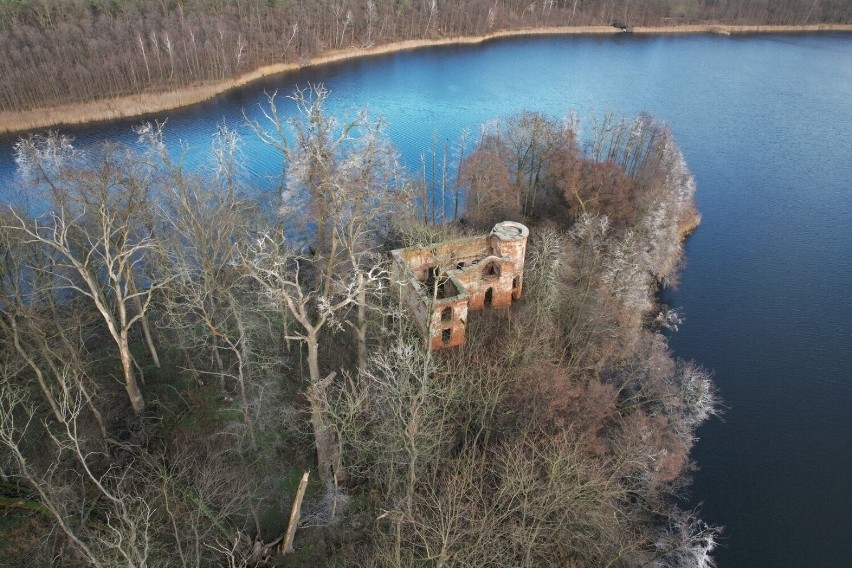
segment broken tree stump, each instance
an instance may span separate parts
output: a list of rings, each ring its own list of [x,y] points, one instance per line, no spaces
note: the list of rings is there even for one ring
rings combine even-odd
[[[280,554],[281,556],[294,551],[293,546],[293,542],[300,515],[300,511],[302,502],[307,485],[310,471],[306,471],[303,475],[299,484],[295,499],[292,507],[288,527],[283,541],[280,546]]]

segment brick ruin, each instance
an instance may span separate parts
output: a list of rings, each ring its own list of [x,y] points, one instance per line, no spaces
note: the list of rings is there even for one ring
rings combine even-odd
[[[425,340],[426,346],[432,350],[464,344],[468,312],[488,307],[505,308],[521,295],[526,244],[529,233],[528,228],[520,223],[505,221],[497,224],[489,234],[452,240],[423,247],[412,247],[392,251],[394,280],[399,286],[402,302],[410,310]]]

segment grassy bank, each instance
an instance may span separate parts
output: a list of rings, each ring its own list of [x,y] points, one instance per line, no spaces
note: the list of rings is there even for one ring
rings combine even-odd
[[[352,58],[378,55],[424,47],[447,45],[476,44],[496,38],[516,36],[589,34],[617,34],[623,32],[611,26],[576,26],[505,30],[478,36],[452,37],[430,40],[407,40],[364,49],[353,48],[330,51],[309,61],[307,65],[288,63],[268,65],[230,79],[191,86],[166,92],[156,92],[13,112],[0,112],[0,134],[64,125],[78,124],[144,115],[196,104],[234,88],[239,87],[266,76],[284,73],[308,66],[316,66]],[[761,33],[852,32],[852,25],[848,24],[798,25],[771,26],[745,25],[695,25],[635,27],[631,31],[638,34],[705,34],[709,33],[723,35]]]

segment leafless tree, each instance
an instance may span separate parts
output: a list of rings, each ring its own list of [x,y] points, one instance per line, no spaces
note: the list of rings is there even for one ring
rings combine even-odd
[[[95,402],[97,389],[87,372],[87,363],[84,359],[83,330],[91,318],[85,309],[76,311],[73,306],[62,306],[56,301],[51,283],[53,271],[52,256],[35,244],[26,245],[14,230],[0,229],[0,318],[0,331],[9,349],[4,355],[11,361],[18,360],[25,364],[17,375],[23,378],[25,369],[34,377],[42,396],[57,419],[60,414],[57,399],[57,386],[66,378],[65,368],[71,366],[75,371],[71,376],[80,381],[77,386],[83,394],[93,418],[98,425],[103,439],[107,434],[103,417]]]
[[[80,417],[85,403],[73,380],[69,378],[62,382],[58,398],[59,420],[52,424],[38,422],[37,411],[21,390],[14,387],[4,380],[0,385],[0,443],[12,459],[14,473],[38,493],[42,505],[48,510],[71,545],[85,561],[96,567],[117,565],[138,566],[147,564],[150,546],[150,524],[154,512],[139,492],[134,468],[109,467],[101,472],[97,463],[102,457],[88,447]],[[49,454],[51,459],[33,460],[27,439],[33,429],[42,427],[48,441],[40,450]],[[101,522],[92,522],[84,512],[92,501],[103,500],[100,508]],[[90,502],[88,492],[93,492],[97,497]]]
[[[0,86],[0,109],[10,111],[107,98],[132,93],[164,91],[208,81],[218,81],[278,60],[305,61],[324,51],[351,45],[369,45],[435,36],[468,36],[506,29],[541,26],[610,25],[617,19],[626,26],[688,24],[820,24],[849,22],[850,14],[846,3],[809,0],[780,0],[771,4],[763,0],[696,2],[628,2],[612,0],[554,1],[505,0],[495,3],[478,0],[398,2],[323,0],[298,3],[249,0],[224,5],[202,0],[187,0],[176,5],[158,0],[138,0],[132,5],[102,6],[94,11],[82,2],[66,2],[61,5],[37,0],[0,4],[0,74],[6,79]]]
[[[307,352],[309,387],[308,396],[321,476],[326,482],[343,473],[338,444],[333,431],[327,423],[326,410],[322,405],[321,391],[327,387],[334,375],[322,378],[320,362],[320,332],[327,326],[342,326],[341,316],[344,309],[356,303],[362,295],[362,288],[380,282],[384,275],[380,268],[365,272],[355,271],[342,276],[336,275],[330,278],[318,278],[310,259],[293,252],[285,239],[272,233],[258,235],[256,242],[249,248],[243,261],[246,270],[259,286],[270,307],[282,313],[293,325],[288,327],[288,334],[284,339],[304,342]]]
[[[145,173],[134,168],[134,162],[114,149],[107,148],[90,169],[64,171],[59,177],[46,179],[52,199],[47,205],[49,212],[33,217],[24,211],[9,207],[7,227],[21,234],[24,241],[42,246],[53,255],[54,287],[87,297],[100,315],[119,352],[127,392],[135,413],[144,411],[144,400],[138,385],[130,345],[130,329],[137,323],[146,323],[146,313],[154,295],[171,278],[153,273],[150,258],[157,246],[152,226],[146,220],[148,186]],[[17,144],[18,161],[44,173],[57,165],[44,163],[52,158],[44,150],[57,144],[33,137]],[[156,362],[156,350],[150,333],[146,333],[147,343]]]

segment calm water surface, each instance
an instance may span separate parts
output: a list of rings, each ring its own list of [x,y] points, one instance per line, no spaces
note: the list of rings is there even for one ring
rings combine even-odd
[[[852,35],[769,35],[745,37],[574,37],[501,40],[474,47],[429,49],[343,63],[264,81],[187,110],[169,113],[167,136],[191,146],[188,163],[203,168],[212,131],[223,120],[233,127],[241,124],[243,107],[252,116],[266,89],[288,94],[296,83],[323,82],[332,90],[331,109],[340,114],[365,106],[388,119],[390,135],[411,168],[419,168],[419,154],[436,140],[454,142],[465,127],[474,132],[487,120],[529,108],[562,117],[572,108],[582,116],[611,109],[626,115],[647,110],[669,123],[697,179],[699,205],[705,220],[687,244],[688,263],[679,289],[666,296],[687,315],[684,327],[670,341],[676,353],[712,368],[727,407],[724,418],[702,428],[694,455],[701,469],[695,475],[692,504],[702,503],[703,518],[726,528],[717,557],[720,568],[795,567],[845,568],[852,565],[852,191]],[[130,121],[69,130],[81,146],[105,137],[133,141]],[[256,180],[275,173],[277,157],[259,144],[250,143],[243,149]],[[12,139],[0,139],[0,185],[13,185]]]

